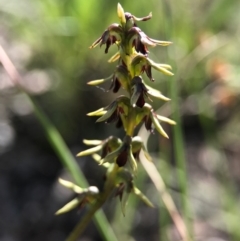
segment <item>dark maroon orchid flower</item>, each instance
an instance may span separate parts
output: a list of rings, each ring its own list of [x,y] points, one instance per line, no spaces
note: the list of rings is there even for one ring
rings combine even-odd
[[[99,44],[100,44],[100,48],[103,44],[106,44],[105,53],[108,53],[108,50],[110,46],[114,44],[118,41],[121,41],[122,28],[119,24],[115,23],[113,24],[111,24],[104,32],[101,37],[98,38],[90,47],[90,48],[94,48],[95,47]]]

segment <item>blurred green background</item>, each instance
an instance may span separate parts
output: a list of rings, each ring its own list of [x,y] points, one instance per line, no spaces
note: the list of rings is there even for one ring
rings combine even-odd
[[[173,45],[166,48],[160,47],[150,50],[150,57],[158,62],[172,64],[175,75],[170,78],[153,71],[155,81],[152,85],[158,88],[165,95],[173,99],[172,103],[154,102],[155,109],[159,108],[159,113],[173,118],[176,113],[180,114],[181,120],[178,124],[183,135],[180,145],[182,156],[187,165],[184,175],[187,179],[188,196],[194,240],[215,241],[240,240],[240,204],[239,200],[240,188],[240,67],[240,55],[239,51],[240,37],[240,0],[183,0],[177,1],[169,0],[128,1],[124,0],[120,2],[124,10],[142,18],[152,11],[153,17],[149,22],[141,22],[137,25],[149,36],[156,39],[173,41]],[[118,22],[116,10],[118,1],[98,0],[0,0],[0,43],[3,47],[23,77],[23,84],[39,103],[61,134],[74,155],[83,150],[82,139],[104,139],[111,135],[123,136],[123,130],[115,130],[114,125],[95,124],[95,118],[86,117],[86,113],[107,105],[117,96],[98,88],[86,86],[88,81],[109,76],[115,68],[115,63],[110,64],[106,62],[117,50],[114,45],[106,56],[102,47],[89,51],[89,47],[111,23]],[[80,218],[83,213],[74,211],[58,217],[54,216],[55,211],[72,198],[72,194],[61,188],[57,181],[59,176],[71,180],[47,141],[42,128],[33,113],[27,98],[14,86],[1,65],[0,67],[0,241],[50,241],[64,240]],[[152,209],[146,207],[132,197],[128,206],[126,218],[120,212],[119,201],[113,198],[104,207],[108,218],[119,240],[157,240],[168,241],[181,240],[171,219],[153,185],[141,166],[136,181],[141,189],[158,208]],[[176,139],[173,135],[174,130],[166,126],[166,130],[170,135],[170,140],[164,140],[156,134],[149,137],[148,147],[172,197],[181,213],[183,208],[181,202],[177,163],[179,153],[176,149]],[[77,160],[91,185],[102,186],[104,171],[89,158],[81,158]],[[103,240],[94,225],[91,223],[80,240]]]

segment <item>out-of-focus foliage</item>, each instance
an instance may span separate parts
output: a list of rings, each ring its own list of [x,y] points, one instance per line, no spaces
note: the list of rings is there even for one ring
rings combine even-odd
[[[148,26],[143,23],[138,24],[150,37],[163,40],[171,40],[174,44],[167,49],[159,47],[151,56],[155,61],[174,65],[175,80],[179,91],[179,102],[186,149],[190,192],[190,202],[194,215],[195,240],[209,240],[214,237],[224,240],[240,240],[239,222],[240,150],[239,146],[240,140],[239,114],[240,104],[240,56],[239,51],[240,37],[240,0],[211,0],[167,0],[132,1],[122,0],[121,4],[125,10],[141,17],[152,11],[153,17]],[[105,64],[115,52],[114,47],[110,49],[109,54],[103,56],[102,49],[89,50],[90,45],[110,23],[117,22],[116,13],[117,1],[99,0],[0,0],[0,43],[5,49],[24,78],[24,84],[32,94],[36,96],[49,116],[53,121],[75,153],[79,152],[81,148],[80,144],[83,138],[90,139],[98,134],[101,140],[112,134],[112,130],[100,124],[94,125],[94,120],[86,117],[86,113],[111,103],[111,95],[106,95],[102,89],[87,87],[86,82],[94,79],[107,77],[114,70],[114,65]],[[38,147],[38,154],[44,156],[47,148],[36,121],[31,120],[31,109],[21,93],[13,87],[3,68],[0,65],[0,151],[1,155],[0,170],[2,178],[0,191],[6,203],[15,195],[11,195],[9,176],[15,174],[10,170],[26,159],[32,159],[32,165],[38,165],[34,159],[34,145],[19,146],[23,138],[33,140]],[[137,202],[133,199],[128,208],[133,211],[126,218],[110,213],[109,217],[118,235],[120,240],[131,240],[130,234],[138,240],[145,240],[144,232],[148,233],[149,240],[174,240],[178,240],[171,222],[152,185],[145,181],[146,194],[160,207],[160,219],[156,212],[142,207],[135,213]],[[158,140],[154,135],[149,142],[149,149],[156,153],[155,162],[176,202],[178,203],[179,191],[175,175],[175,158],[170,141]],[[37,226],[31,218],[26,218],[33,226],[33,236],[21,230],[22,226],[17,222],[10,228],[5,227],[11,223],[11,218],[0,224],[6,230],[3,237],[11,237],[16,240],[38,240]],[[38,170],[49,178],[53,190],[60,170],[51,169],[47,164]],[[165,94],[169,89],[169,79],[154,71],[155,84]],[[21,166],[16,172],[29,177],[27,183],[35,178],[29,174],[33,169]],[[18,209],[14,203],[6,209],[0,206],[5,216],[13,217],[5,210]],[[169,116],[173,110],[168,103],[163,109]],[[84,160],[79,159],[80,165],[88,167]],[[139,172],[139,183],[146,178]],[[29,199],[35,193],[28,190]],[[61,205],[57,202],[58,207],[52,210],[52,215]],[[92,172],[99,170],[92,164]],[[21,220],[21,213],[17,212],[19,216],[17,220]],[[19,156],[11,154],[17,151]],[[19,234],[16,238],[12,233]],[[36,160],[41,163],[41,158]],[[52,238],[48,240],[60,240]]]

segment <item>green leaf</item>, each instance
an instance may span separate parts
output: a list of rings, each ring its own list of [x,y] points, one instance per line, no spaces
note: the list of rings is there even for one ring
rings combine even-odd
[[[168,65],[155,63],[154,61],[148,58],[148,61],[152,67],[166,75],[172,76],[175,75],[171,72],[167,70],[172,68],[171,67],[171,66]]]

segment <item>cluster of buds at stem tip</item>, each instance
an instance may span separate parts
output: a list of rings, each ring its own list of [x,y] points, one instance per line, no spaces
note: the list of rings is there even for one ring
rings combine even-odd
[[[117,65],[113,74],[106,78],[89,81],[88,85],[99,85],[105,82],[110,82],[109,89],[116,93],[122,88],[126,91],[126,95],[118,96],[112,103],[105,107],[99,109],[88,114],[88,116],[98,116],[97,123],[102,121],[108,124],[114,122],[117,128],[122,128],[125,132],[125,136],[123,140],[112,136],[104,140],[84,140],[85,145],[93,145],[90,149],[80,152],[77,156],[91,155],[96,162],[107,169],[106,179],[106,183],[110,181],[115,188],[116,194],[121,200],[123,214],[125,214],[125,207],[129,193],[134,193],[148,205],[153,206],[149,200],[134,186],[134,178],[136,174],[140,151],[142,151],[147,159],[151,162],[151,158],[139,135],[134,137],[134,131],[137,126],[144,124],[145,128],[152,133],[156,130],[163,136],[168,138],[167,134],[161,126],[161,122],[165,122],[174,126],[174,121],[166,117],[156,114],[150,103],[156,98],[166,101],[170,100],[158,90],[147,85],[146,81],[155,82],[152,74],[152,70],[156,70],[165,75],[172,76],[171,65],[160,63],[156,63],[148,57],[149,49],[158,45],[163,46],[168,46],[172,42],[156,40],[146,35],[137,25],[137,21],[146,21],[152,18],[152,13],[145,17],[139,18],[123,10],[122,6],[118,3],[117,12],[121,24],[114,23],[107,27],[103,34],[89,47],[93,48],[99,45],[106,45],[104,53],[108,53],[110,46],[117,45],[117,52],[109,59],[109,63],[117,61]],[[63,185],[80,194],[71,205],[69,204],[57,213],[61,213],[78,206],[97,200],[101,193],[92,187],[89,189],[82,189],[68,182],[60,181]],[[113,179],[111,174],[114,170],[115,174]],[[145,82],[143,74],[147,75]],[[111,180],[107,177],[111,176]]]

